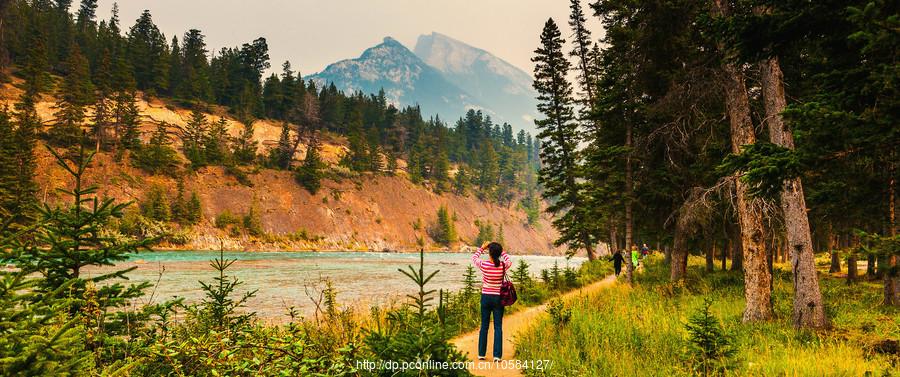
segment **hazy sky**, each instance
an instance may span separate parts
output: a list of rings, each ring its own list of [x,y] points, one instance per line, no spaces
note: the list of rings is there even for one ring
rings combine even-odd
[[[283,61],[290,60],[294,69],[305,75],[320,71],[327,65],[342,59],[357,57],[362,51],[381,42],[384,36],[392,36],[412,50],[419,35],[436,31],[490,52],[531,74],[533,66],[530,60],[533,50],[538,46],[541,29],[548,17],[553,17],[563,30],[564,37],[569,41],[568,16],[569,0],[293,0],[143,0],[117,0],[123,29],[127,31],[144,9],[150,9],[154,20],[169,40],[175,35],[180,38],[191,27],[201,30],[211,51],[242,44],[258,37],[267,38],[273,70],[279,70]],[[582,0],[594,38],[600,37],[599,22],[592,16],[586,0]],[[114,0],[99,0],[98,18],[108,18]]]

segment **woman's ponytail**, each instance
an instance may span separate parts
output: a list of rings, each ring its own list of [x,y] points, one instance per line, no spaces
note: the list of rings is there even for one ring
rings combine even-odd
[[[494,267],[500,267],[500,258],[502,254],[503,250],[502,246],[496,242],[491,242],[488,246],[489,254],[491,259],[494,264]]]

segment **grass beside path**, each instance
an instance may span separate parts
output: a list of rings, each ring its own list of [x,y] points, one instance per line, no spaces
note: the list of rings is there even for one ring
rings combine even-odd
[[[468,370],[473,374],[481,376],[522,376],[519,365],[510,355],[517,355],[515,340],[546,316],[547,303],[537,306],[527,307],[503,318],[504,342],[503,346],[505,362],[500,364],[491,362],[493,331],[492,325],[488,335],[488,346],[487,351],[488,361],[478,362],[477,355],[478,329],[455,338],[451,341],[457,349],[468,353],[469,360],[474,362],[475,367]],[[580,288],[562,294],[559,298],[564,301],[573,301],[578,297],[586,297],[587,294],[599,291],[614,284],[615,276],[609,276],[601,280]],[[527,359],[517,357],[518,361]]]
[[[715,373],[723,375],[758,376],[790,375],[795,376],[883,376],[898,375],[900,356],[885,345],[887,341],[900,339],[900,310],[881,306],[881,285],[877,282],[864,282],[849,286],[841,279],[820,275],[826,310],[834,328],[823,332],[796,331],[791,326],[792,285],[790,273],[776,269],[774,280],[774,298],[775,319],[767,323],[741,324],[741,314],[744,306],[742,276],[738,273],[718,271],[706,274],[701,257],[690,259],[688,279],[674,284],[668,281],[668,268],[658,256],[645,265],[645,271],[635,275],[636,286],[632,287],[622,284],[611,289],[594,291],[587,298],[571,302],[572,317],[566,324],[554,323],[548,319],[541,320],[528,332],[519,336],[516,345],[519,359],[551,359],[552,367],[545,371],[527,370],[527,375],[566,376],[682,376],[702,374],[699,357],[692,352],[690,336],[685,326],[707,299],[712,299],[710,310],[733,346],[735,354],[716,363]]]

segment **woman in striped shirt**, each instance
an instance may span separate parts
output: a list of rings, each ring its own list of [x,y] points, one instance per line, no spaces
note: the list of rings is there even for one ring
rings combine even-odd
[[[500,300],[500,289],[504,273],[511,265],[509,255],[503,251],[502,245],[495,242],[486,242],[472,255],[472,260],[476,268],[482,271],[483,276],[481,300],[481,324],[478,345],[478,360],[484,360],[486,352],[488,327],[492,314],[494,323],[494,340],[493,351],[494,361],[500,361],[502,356],[502,320],[504,308]],[[484,260],[480,257],[487,249],[489,256],[489,260]]]

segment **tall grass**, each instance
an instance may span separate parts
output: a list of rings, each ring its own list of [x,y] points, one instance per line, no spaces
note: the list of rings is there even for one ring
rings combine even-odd
[[[604,375],[633,376],[670,376],[695,375],[699,362],[689,351],[689,335],[685,327],[689,317],[703,306],[705,298],[712,299],[711,313],[718,318],[737,351],[722,373],[726,375],[757,376],[787,375],[810,376],[836,375],[840,376],[889,375],[897,373],[898,356],[876,352],[874,346],[886,339],[900,339],[900,311],[881,307],[878,285],[864,283],[848,287],[843,280],[822,276],[822,289],[833,329],[821,332],[797,331],[790,326],[792,287],[789,274],[776,270],[774,288],[775,319],[766,323],[742,324],[741,317],[744,304],[742,276],[737,273],[719,271],[705,274],[702,269],[703,259],[691,259],[687,280],[671,284],[668,280],[668,269],[658,257],[651,257],[642,272],[635,275],[635,287],[622,284],[570,303],[573,315],[567,324],[558,324],[549,319],[542,320],[528,333],[517,340],[517,358],[523,360],[552,360],[552,367],[543,371],[529,370],[528,375],[569,376]]]

